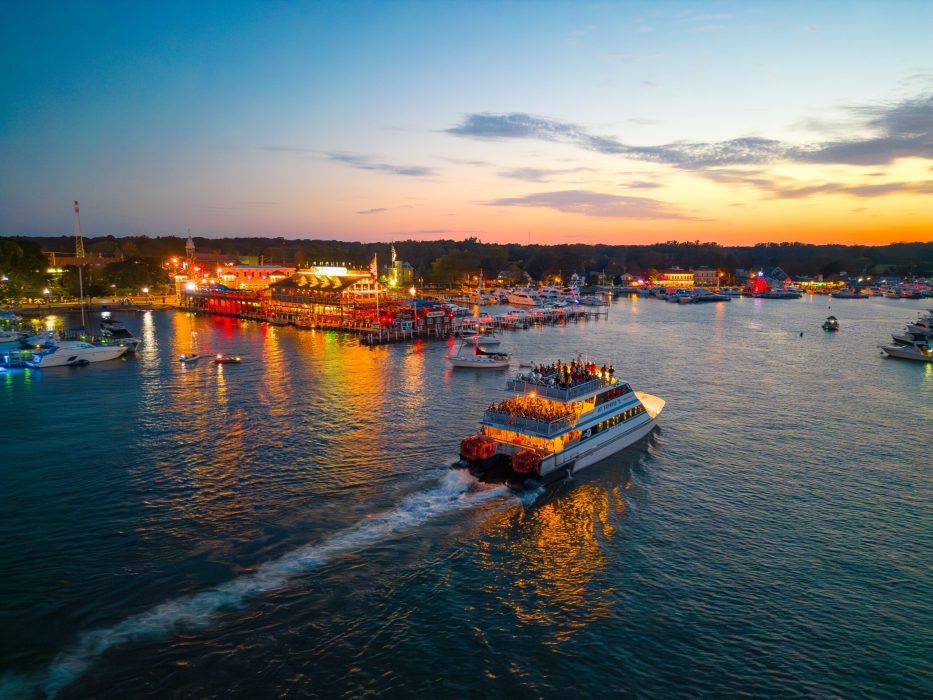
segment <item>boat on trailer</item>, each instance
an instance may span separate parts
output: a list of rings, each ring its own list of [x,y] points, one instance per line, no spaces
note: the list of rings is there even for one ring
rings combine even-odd
[[[598,367],[593,363],[575,361],[568,364],[555,364],[519,375],[507,381],[507,389],[514,394],[511,398],[488,407],[484,414],[479,431],[461,442],[459,459],[452,467],[467,469],[481,479],[525,486],[556,482],[612,455],[646,436],[656,425],[656,420],[666,402],[661,398],[632,389],[631,385],[614,376],[612,368]]]

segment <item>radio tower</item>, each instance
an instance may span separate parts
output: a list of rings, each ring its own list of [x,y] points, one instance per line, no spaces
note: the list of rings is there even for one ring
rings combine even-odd
[[[76,199],[74,202],[74,210],[75,214],[74,223],[74,230],[76,241],[76,258],[81,259],[85,258],[85,253],[79,211],[79,203]]]
[[[81,312],[82,324],[82,329],[87,332],[87,324],[83,293],[83,269],[85,254],[82,230],[81,227],[79,209],[79,202],[75,199],[74,204],[75,219],[74,220],[74,230],[76,241],[75,254],[79,278],[79,300]]]

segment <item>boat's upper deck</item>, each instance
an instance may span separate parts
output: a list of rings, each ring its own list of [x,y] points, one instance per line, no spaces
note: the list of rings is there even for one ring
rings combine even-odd
[[[513,379],[508,380],[507,389],[522,394],[535,396],[561,402],[582,401],[594,395],[607,388],[615,386],[618,382],[617,378],[611,375],[594,375],[577,382],[564,383],[558,379],[559,375],[539,375],[533,373],[529,375],[519,375]]]

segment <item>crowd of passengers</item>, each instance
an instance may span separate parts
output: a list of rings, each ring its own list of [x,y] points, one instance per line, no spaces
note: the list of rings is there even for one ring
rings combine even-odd
[[[577,403],[571,404],[559,403],[528,396],[520,396],[507,399],[496,404],[492,404],[488,407],[488,411],[495,411],[509,414],[510,417],[519,416],[549,422],[574,416],[580,408]]]
[[[564,389],[571,388],[595,379],[604,379],[608,380],[614,376],[614,369],[612,364],[599,366],[592,362],[585,362],[581,360],[573,360],[568,363],[563,363],[559,360],[549,365],[538,365],[533,367],[530,376],[527,380],[536,383]]]

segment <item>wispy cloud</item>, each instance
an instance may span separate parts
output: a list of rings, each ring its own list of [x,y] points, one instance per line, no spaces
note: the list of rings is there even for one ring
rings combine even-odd
[[[519,112],[501,114],[481,113],[467,115],[460,124],[445,131],[456,136],[487,140],[526,139],[570,144],[589,151],[669,165],[688,170],[698,170],[745,165],[762,165],[780,161],[861,165],[883,165],[903,157],[933,158],[933,97],[926,96],[890,105],[865,107],[849,111],[861,118],[863,128],[873,135],[837,139],[823,143],[797,145],[760,137],[743,137],[717,142],[681,142],[649,146],[632,146],[613,137],[592,134],[584,126]]]
[[[785,150],[780,142],[761,138],[743,138],[717,143],[681,143],[656,146],[630,146],[614,138],[590,134],[583,126],[522,113],[494,114],[469,114],[460,125],[446,131],[457,136],[489,140],[526,139],[568,143],[588,150],[610,155],[620,155],[651,162],[665,163],[684,168],[691,169],[722,165],[765,162],[773,159]]]
[[[358,169],[404,176],[419,177],[430,176],[436,174],[436,170],[432,168],[423,166],[403,166],[375,161],[371,156],[338,152],[326,153],[328,160],[342,163]]]
[[[549,208],[568,213],[582,214],[586,216],[637,219],[669,219],[700,220],[670,208],[667,204],[654,199],[614,195],[586,190],[569,190],[567,191],[543,192],[517,197],[503,198],[483,203],[490,206],[509,206]]]
[[[388,209],[384,207],[379,207],[377,208],[373,208],[366,210],[361,210],[356,212],[357,214],[364,215],[368,215],[387,211]]]
[[[770,176],[761,170],[748,170],[736,168],[722,168],[705,171],[699,174],[706,178],[718,182],[735,186],[747,185],[765,192],[769,198],[782,199],[802,199],[821,194],[838,194],[861,198],[871,198],[894,194],[933,194],[933,179],[917,182],[904,182],[900,181],[881,183],[873,182],[862,184],[834,182],[803,182],[794,178]],[[879,174],[870,172],[869,177]]]
[[[510,170],[500,171],[499,175],[506,178],[523,180],[530,182],[548,182],[554,179],[562,176],[584,172],[591,172],[592,168],[581,167],[562,169],[546,169],[525,167],[527,168],[517,168]]]
[[[626,188],[640,189],[649,189],[663,187],[660,183],[649,181],[635,181],[623,184]]]
[[[318,152],[314,149],[302,147],[275,145],[265,145],[258,148],[261,150],[275,152],[302,153],[315,153]]]

